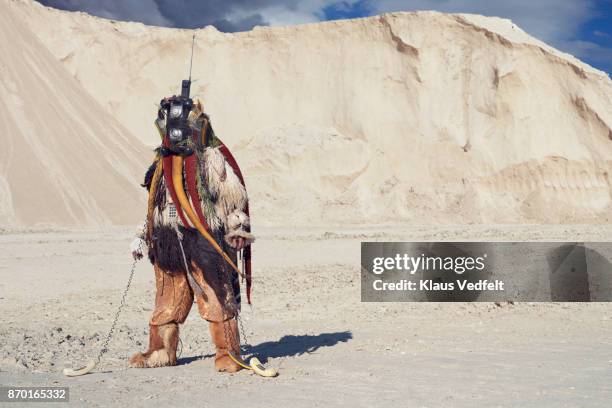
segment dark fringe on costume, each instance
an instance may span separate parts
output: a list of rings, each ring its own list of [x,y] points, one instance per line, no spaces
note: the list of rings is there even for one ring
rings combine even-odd
[[[185,270],[183,257],[176,232],[172,227],[163,225],[154,227],[151,247],[153,249],[149,251],[149,257],[152,263],[156,263],[162,269],[170,273],[184,273]],[[220,256],[212,247],[208,241],[201,237],[197,230],[178,227],[183,235],[183,246],[188,265],[193,261],[201,268],[206,271],[212,270],[216,271],[217,265],[223,260]]]
[[[162,212],[166,205],[166,188],[163,175],[159,179],[158,184],[155,190],[155,196],[153,199],[155,207],[158,212]],[[155,168],[158,163],[154,163],[151,167]],[[149,183],[153,182],[151,180]]]
[[[205,238],[195,229],[178,227],[183,235],[183,245],[188,266],[193,262],[204,271],[209,282],[216,282],[218,278],[229,279],[236,302],[240,306],[240,284],[237,272],[231,269]],[[184,263],[176,232],[171,226],[155,226],[153,233],[153,241],[149,251],[149,258],[151,262],[156,264],[165,271],[172,274],[185,273]],[[236,251],[225,246],[225,250],[236,263]]]
[[[154,161],[148,169],[145,174],[145,175],[143,184],[140,185],[148,190],[146,191],[150,191],[153,175],[156,169],[157,165],[157,161]]]
[[[234,270],[232,268],[231,272],[232,282],[232,288],[235,300],[237,305],[240,305],[241,303],[240,285],[238,273]]]
[[[239,274],[224,261],[221,265],[220,263],[219,272],[213,278],[217,285],[222,285],[223,283],[218,281],[221,279],[226,281],[224,282],[229,282],[231,286],[235,303],[238,308],[241,304],[240,281]],[[237,263],[237,252],[230,248],[224,246],[224,251],[229,255],[235,264]]]

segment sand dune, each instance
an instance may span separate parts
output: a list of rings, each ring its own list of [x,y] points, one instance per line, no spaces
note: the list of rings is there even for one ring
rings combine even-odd
[[[253,202],[254,223],[284,225],[413,222],[424,223],[609,222],[611,210],[612,132],[612,81],[603,73],[530,37],[508,20],[478,16],[421,12],[391,14],[363,19],[281,28],[259,28],[247,33],[225,34],[208,27],[197,31],[193,93],[203,100],[218,133],[233,149],[245,171]],[[51,10],[29,0],[5,0],[72,76],[138,139],[149,145],[159,142],[151,123],[160,97],[178,92],[179,81],[187,75],[191,31],[151,27],[136,23],[115,22],[82,14]]]
[[[141,142],[132,137],[126,129],[102,108],[74,79],[13,13],[13,7],[3,2],[0,14],[0,86],[0,129],[3,151],[0,161],[0,225],[7,227],[60,225],[65,226],[96,226],[121,223],[137,223],[141,215],[143,194],[138,184],[149,153]]]

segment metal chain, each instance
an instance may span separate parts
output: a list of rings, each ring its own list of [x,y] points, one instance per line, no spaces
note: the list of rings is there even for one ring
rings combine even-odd
[[[226,319],[227,315],[226,310],[226,302],[224,301],[222,311],[222,317],[224,329],[225,342],[232,348],[236,345],[235,342],[238,341],[237,348],[242,354],[243,345],[248,345],[248,341],[237,306],[235,318],[240,327],[238,334],[233,333],[230,324],[229,319]],[[233,295],[233,285],[231,282],[232,278],[227,272],[226,265],[224,262],[221,267],[222,268],[217,269],[217,282],[220,287],[223,287],[223,282],[221,276],[221,271],[225,272],[225,276],[229,278],[229,285],[231,286]],[[242,336],[243,340],[244,341],[240,342],[240,337]],[[234,341],[231,341],[232,337]]]
[[[179,336],[179,340],[178,338],[180,345],[180,351],[179,351],[177,356],[177,360],[179,360],[182,355],[183,349],[183,342],[181,338]],[[183,337],[185,336],[183,333]]]
[[[245,346],[250,344],[249,343],[246,333],[246,332],[244,328],[242,318],[241,319],[239,312],[236,316],[236,319],[239,324],[240,329],[240,333],[243,339],[243,343]]]
[[[240,316],[240,312],[237,304],[236,306],[236,313],[235,318],[238,324],[238,334],[237,334],[239,345],[238,343],[239,348],[242,352],[243,346],[248,345],[248,340],[246,336],[246,333],[244,329],[242,320]],[[229,279],[232,290],[232,295],[234,290],[233,285],[233,277],[228,273],[225,268],[226,275]],[[241,251],[237,251],[238,255],[237,257],[240,256]],[[242,341],[240,341],[240,337],[242,337]],[[235,302],[235,296],[234,299]]]
[[[134,257],[132,264],[128,281],[122,295],[120,303],[113,320],[111,327],[101,348],[97,356],[95,365],[99,367],[102,356],[108,351],[108,346],[111,339],[113,335],[120,315],[122,311],[125,306],[125,302],[127,294],[131,285],[135,272],[136,264],[140,258]],[[147,220],[145,219],[143,230],[143,236],[145,236],[147,228]],[[143,241],[140,240],[138,248],[139,253],[143,250],[142,245]]]
[[[225,300],[226,296],[224,296],[224,300],[222,304],[222,325],[223,323],[225,341],[229,352],[234,348],[235,338],[233,343],[229,340],[231,339],[228,331],[232,331],[229,323],[229,319],[226,319],[227,313]],[[217,285],[220,290],[224,287],[221,279],[221,270],[225,271],[225,263],[222,263],[217,270]]]

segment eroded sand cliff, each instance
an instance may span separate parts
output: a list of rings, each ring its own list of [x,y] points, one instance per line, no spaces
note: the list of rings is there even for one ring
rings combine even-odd
[[[247,33],[223,34],[210,27],[197,31],[192,93],[203,101],[218,134],[232,147],[246,174],[256,224],[285,225],[406,222],[427,223],[546,223],[609,222],[611,206],[612,134],[612,83],[607,75],[532,38],[508,20],[478,16],[423,12],[390,14],[369,18],[281,28],[259,28]],[[130,143],[158,144],[152,123],[160,97],[177,93],[180,82],[187,74],[192,31],[151,27],[49,9],[29,0],[3,0],[3,4],[44,44],[72,77],[101,107],[129,130]]]

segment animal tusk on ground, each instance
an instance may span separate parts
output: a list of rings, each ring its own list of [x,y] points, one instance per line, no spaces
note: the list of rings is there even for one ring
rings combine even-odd
[[[250,366],[253,371],[259,375],[263,377],[275,377],[279,374],[278,373],[274,368],[265,368],[262,363],[261,363],[257,357],[252,357],[250,360]]]
[[[250,370],[263,377],[275,377],[279,374],[275,369],[271,368],[267,368],[261,363],[257,357],[252,357],[248,365],[240,356],[236,357],[232,352],[228,352],[229,357],[237,364],[245,369]]]
[[[65,368],[62,373],[66,376],[70,377],[81,376],[86,374],[90,372],[95,368],[96,364],[94,360],[90,360],[86,366],[78,368],[79,369]]]

